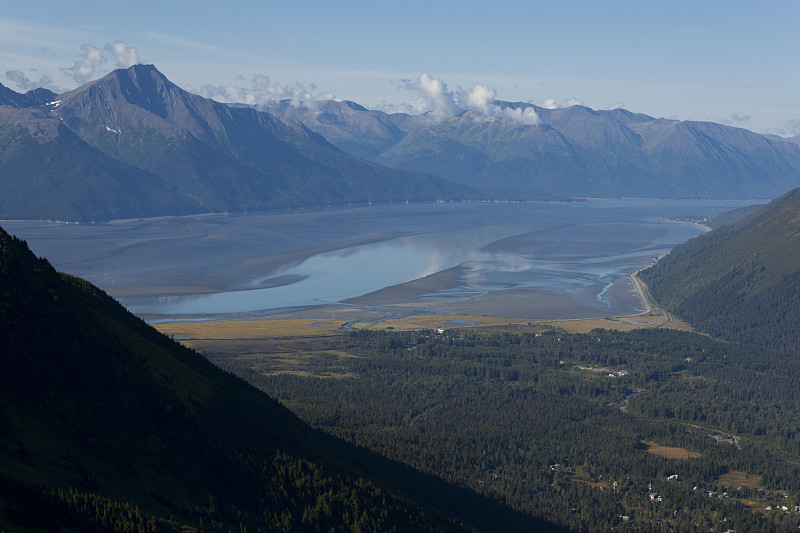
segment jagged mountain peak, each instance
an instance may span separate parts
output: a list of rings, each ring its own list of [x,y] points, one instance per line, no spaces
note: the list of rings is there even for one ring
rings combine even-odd
[[[433,176],[380,167],[343,152],[299,122],[244,106],[231,106],[188,92],[171,82],[152,65],[136,65],[127,69],[120,69],[51,100],[48,105],[22,109],[23,100],[49,97],[44,91],[27,97],[9,90],[7,95],[15,107],[0,106],[0,122],[24,126],[0,131],[0,171],[10,177],[0,185],[0,216],[13,212],[16,217],[51,217],[84,220],[90,203],[95,207],[91,220],[147,213],[147,205],[164,204],[158,198],[169,198],[177,214],[189,212],[251,211],[303,205],[313,206],[381,201],[427,200],[471,197],[473,192]],[[97,188],[47,199],[50,205],[29,215],[16,208],[30,183],[46,184],[65,180],[64,162],[81,171],[72,175],[77,186],[79,175],[86,172],[105,186],[103,200],[119,204],[120,190],[135,189],[141,202],[137,207],[104,205],[91,197]],[[161,209],[149,213],[152,217],[166,214]],[[70,132],[75,138],[56,134]]]
[[[42,105],[51,102],[56,99],[56,94],[51,90],[44,88],[39,88],[31,90],[25,93],[18,93],[0,83],[0,105],[10,106],[16,108],[27,108]]]
[[[14,107],[16,108],[21,107],[20,102],[23,96],[9,88],[5,87],[4,85],[0,84],[0,105],[4,105]]]
[[[129,103],[137,105],[163,117],[167,116],[167,108],[169,104],[173,104],[184,99],[186,93],[176,85],[171,82],[159,71],[152,65],[135,65],[127,69],[117,69],[99,81],[104,85],[113,82],[117,83],[121,94]]]
[[[62,95],[63,97],[82,92],[91,87],[100,86],[110,87],[115,86],[122,88],[131,93],[143,93],[154,92],[161,93],[172,88],[180,89],[173,83],[153,65],[138,64],[124,69],[116,69],[102,77],[87,83]]]
[[[227,149],[238,141],[230,139],[247,133],[259,136],[289,136],[307,138],[312,133],[300,124],[247,106],[231,106],[188,92],[172,82],[153,65],[135,65],[127,69],[118,69],[101,78],[60,96],[62,103],[52,111],[71,128],[85,137],[108,138],[108,132],[121,137],[123,132],[150,130],[170,138],[192,138]]]
[[[343,103],[352,109],[359,111],[367,111],[367,108],[366,108],[355,102],[347,100],[344,100]]]
[[[175,109],[185,109],[206,99],[185,91],[170,81],[152,65],[135,65],[126,69],[117,69],[103,77],[61,95],[63,109],[70,107],[69,103],[74,102],[73,106],[95,111],[104,106],[110,110],[119,111],[123,108],[131,106],[144,110],[166,120],[175,115]]]
[[[26,92],[25,95],[31,105],[44,105],[52,102],[57,99],[57,94],[50,90],[45,88],[36,88]]]

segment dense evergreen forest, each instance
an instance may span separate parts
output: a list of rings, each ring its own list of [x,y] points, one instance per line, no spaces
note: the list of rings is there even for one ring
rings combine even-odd
[[[796,529],[800,523],[800,438],[799,360],[779,353],[721,343],[700,335],[666,330],[645,330],[623,333],[598,330],[588,335],[570,335],[555,331],[525,335],[463,331],[405,333],[359,332],[348,336],[308,340],[296,349],[318,356],[298,359],[288,368],[267,352],[259,355],[211,354],[213,362],[241,375],[285,404],[313,426],[458,485],[468,487],[522,511],[579,531],[640,530],[770,531]]]
[[[796,189],[775,200],[762,209],[730,225],[724,226],[676,247],[655,265],[639,275],[647,283],[653,296],[661,305],[685,319],[699,330],[732,342],[752,344],[794,353],[800,350],[800,189]]]

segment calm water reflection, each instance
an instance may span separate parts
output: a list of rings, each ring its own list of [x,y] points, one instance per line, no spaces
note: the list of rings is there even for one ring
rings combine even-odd
[[[459,273],[456,285],[444,290],[433,290],[418,297],[421,302],[464,300],[503,290],[533,288],[569,294],[578,305],[595,309],[601,314],[621,314],[635,312],[640,304],[628,291],[613,291],[614,285],[628,287],[626,275],[651,262],[655,256],[702,232],[697,226],[669,221],[662,217],[716,213],[745,203],[598,200],[576,205],[560,204],[417,206],[410,214],[390,205],[371,211],[370,231],[389,235],[399,227],[411,228],[419,233],[313,255],[296,265],[285,265],[251,279],[234,290],[198,296],[170,296],[122,299],[124,304],[139,315],[201,315],[246,313],[292,307],[332,304],[456,267]],[[340,216],[352,216],[345,210]]]

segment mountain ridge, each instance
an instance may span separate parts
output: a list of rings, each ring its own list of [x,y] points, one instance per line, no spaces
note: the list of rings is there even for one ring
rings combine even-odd
[[[100,181],[105,181],[93,173],[114,175],[119,183],[135,189],[145,175],[160,188],[135,205],[125,205],[124,198],[106,197],[106,213],[100,210],[89,216],[81,211],[92,203],[87,190],[44,204],[32,214],[0,204],[0,218],[38,218],[43,211],[46,218],[65,218],[69,220],[85,220],[231,211],[241,212],[305,206],[342,205],[352,203],[451,200],[475,196],[471,190],[428,174],[390,169],[343,152],[301,124],[252,109],[226,105],[187,92],[171,82],[152,65],[136,65],[127,69],[120,69],[45,103],[15,93],[5,100],[17,103],[0,107],[0,123],[5,115],[25,116],[29,120],[59,124],[73,132],[86,146],[80,147],[83,153],[101,152],[116,163],[97,159],[97,164],[83,173]],[[0,175],[0,188],[20,189],[30,182],[57,181],[62,170],[55,161],[53,167],[26,172],[23,165],[13,165],[14,160],[53,160],[41,156],[41,144],[28,143],[25,151],[0,154],[0,161],[12,162],[12,167]],[[146,206],[166,203],[166,212]],[[164,191],[171,191],[169,202],[162,201]],[[12,137],[5,145],[16,139],[15,132],[5,134]]]
[[[773,198],[800,184],[800,144],[718,124],[655,118],[621,109],[595,110],[582,106],[549,109],[521,102],[494,101],[440,120],[431,114],[411,115],[370,110],[355,102],[328,100],[301,107],[287,101],[259,107],[220,103],[188,92],[175,85],[152,65],[133,65],[59,95],[42,88],[20,94],[0,85],[0,218],[29,218],[85,221],[202,213],[263,211],[292,207],[473,199],[549,200],[572,197],[745,198]]]
[[[567,196],[635,196],[681,198],[773,198],[800,184],[800,150],[797,146],[743,129],[707,122],[682,121],[652,117],[622,109],[594,110],[581,105],[552,109],[520,102],[493,101],[492,114],[473,108],[444,119],[350,109],[343,111],[343,102],[325,101],[313,105],[317,110],[293,106],[286,102],[264,108],[301,122],[324,135],[340,148],[397,168],[423,170],[496,194],[510,191]],[[362,135],[364,122],[376,126],[387,122],[404,134],[386,149]],[[519,113],[529,110],[539,118],[536,124],[528,124],[505,113],[510,110]],[[336,116],[337,112],[349,115],[349,119],[322,124],[317,117]],[[398,136],[387,126],[380,135],[386,142]],[[361,114],[361,127],[355,116]]]

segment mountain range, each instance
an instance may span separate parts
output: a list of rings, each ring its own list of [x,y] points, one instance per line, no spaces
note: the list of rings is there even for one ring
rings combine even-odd
[[[713,123],[658,119],[620,109],[599,112],[579,105],[551,110],[530,104],[496,101],[447,117],[373,111],[353,102],[333,100],[299,105],[286,101],[259,108],[223,104],[188,92],[172,83],[152,65],[134,65],[59,95],[43,88],[20,94],[0,85],[0,219],[48,219],[84,221],[219,212],[245,212],[297,207],[462,199],[529,200],[574,197],[773,198],[800,184],[800,143]]]
[[[151,65],[135,65],[58,96],[42,89],[21,95],[2,86],[0,95],[0,145],[0,218],[45,218],[67,220],[87,220],[187,214],[206,212],[241,212],[290,207],[356,203],[458,199],[475,196],[471,190],[426,173],[391,169],[344,153],[299,123],[251,109],[226,105],[186,92],[172,83]]]
[[[263,109],[299,121],[345,151],[397,168],[429,172],[501,197],[546,195],[561,196],[629,196],[676,198],[773,198],[800,184],[800,147],[795,142],[714,123],[660,119],[623,110],[595,110],[579,105],[551,110],[531,104],[495,101],[484,111],[472,108],[445,119],[427,115],[390,114],[367,109],[352,102],[328,100],[309,107],[283,101]],[[536,116],[536,121],[523,119]]]

